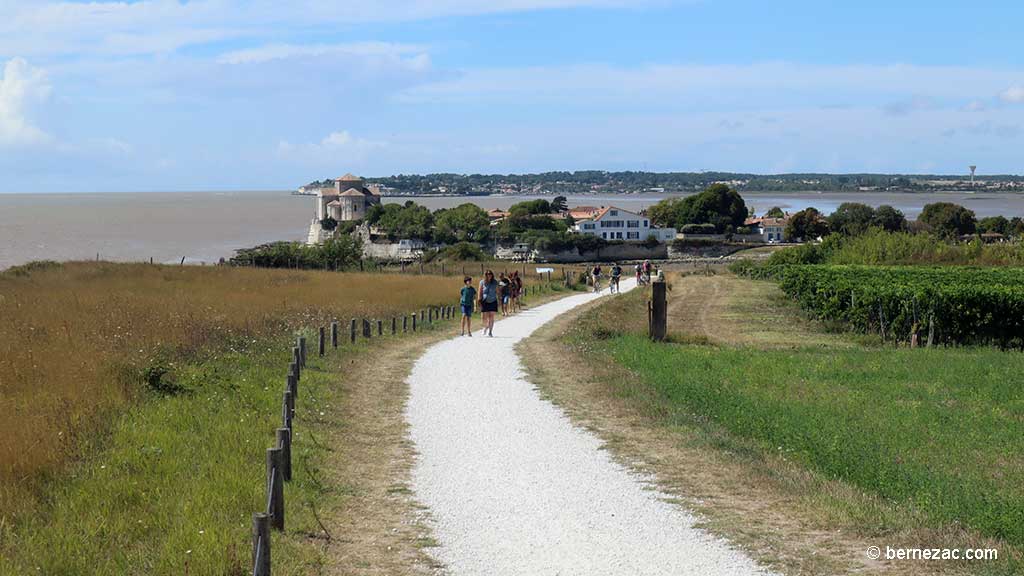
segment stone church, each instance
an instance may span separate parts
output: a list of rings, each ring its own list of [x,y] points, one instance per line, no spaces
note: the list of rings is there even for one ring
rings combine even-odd
[[[317,192],[316,199],[317,203],[315,216],[310,226],[308,242],[312,244],[319,243],[330,236],[330,232],[323,230],[321,223],[329,217],[338,222],[350,221],[364,219],[370,207],[381,203],[381,196],[377,186],[367,186],[362,178],[348,174],[334,180],[334,187],[322,187]]]

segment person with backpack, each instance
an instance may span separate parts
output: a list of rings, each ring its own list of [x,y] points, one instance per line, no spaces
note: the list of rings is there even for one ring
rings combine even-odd
[[[509,316],[509,304],[511,299],[512,289],[512,281],[507,277],[505,272],[501,272],[499,279],[499,293],[501,312],[503,316]]]

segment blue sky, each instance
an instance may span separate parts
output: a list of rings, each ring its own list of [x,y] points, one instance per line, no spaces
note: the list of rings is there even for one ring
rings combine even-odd
[[[979,164],[979,173],[1024,173],[1024,51],[1018,47],[1024,3],[1008,1],[855,2],[719,0],[379,0],[323,1],[151,0],[131,2],[0,1],[0,192],[246,189],[286,188],[351,171],[369,176],[417,172],[511,172],[592,169],[963,173],[967,164]]]

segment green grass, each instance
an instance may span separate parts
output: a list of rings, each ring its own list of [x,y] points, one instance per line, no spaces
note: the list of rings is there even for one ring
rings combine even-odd
[[[0,534],[0,574],[240,574],[250,570],[251,515],[265,508],[265,450],[275,444],[274,431],[280,424],[280,406],[290,351],[285,342],[250,344],[247,349],[230,351],[195,363],[176,366],[175,375],[184,392],[170,396],[155,396],[120,416],[101,443],[81,448],[90,455],[45,484],[46,498],[38,513],[20,524],[4,526]],[[311,439],[311,429],[331,417],[330,404],[341,401],[328,385],[338,374],[327,369],[340,358],[331,354],[324,361],[313,357],[300,383],[293,451],[293,481],[285,485],[287,532],[272,534],[274,574],[306,574],[321,560],[316,541],[308,537],[319,532],[308,503],[320,502],[326,493],[316,474],[326,450]]]
[[[48,474],[32,492],[36,499],[30,512],[6,517],[0,509],[0,575],[44,574],[81,575],[245,574],[251,572],[251,517],[265,509],[265,450],[276,444],[274,432],[281,424],[281,405],[293,336],[247,341],[235,338],[187,356],[173,355],[164,364],[169,370],[164,386],[148,390],[128,410],[106,412],[111,421],[102,434],[80,435],[73,450],[77,457],[60,471]],[[320,470],[329,449],[319,440],[337,425],[338,407],[345,401],[335,385],[353,361],[362,361],[378,346],[376,332],[369,344],[360,336],[356,346],[348,344],[348,326],[341,323],[341,349],[321,359],[316,356],[316,334],[305,333],[310,344],[309,364],[299,385],[293,443],[293,480],[285,485],[286,532],[272,532],[273,573],[287,575],[318,573],[324,561],[322,533],[312,509],[323,512],[334,499],[350,496]],[[526,302],[566,290],[554,284],[526,297]],[[457,319],[420,324],[417,330],[449,329]]]
[[[937,526],[958,522],[986,536],[1000,538],[1016,546],[1024,545],[1024,397],[1018,378],[1024,369],[1024,355],[981,349],[937,350],[767,350],[684,345],[657,345],[638,335],[619,335],[600,343],[602,349],[635,373],[656,393],[670,423],[708,422],[738,437],[756,441],[764,451],[779,453],[828,477],[842,480],[895,503],[911,505],[931,518]]]

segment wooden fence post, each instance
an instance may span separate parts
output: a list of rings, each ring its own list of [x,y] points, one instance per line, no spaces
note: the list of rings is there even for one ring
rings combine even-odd
[[[271,527],[279,531],[283,531],[285,524],[282,461],[280,448],[269,448],[266,452],[267,482],[268,510],[270,517]]]
[[[302,366],[301,359],[301,353],[300,348],[297,346],[293,348],[293,363],[295,364],[295,368],[294,372],[297,378],[301,379]]]
[[[393,316],[391,324],[391,336],[395,336],[397,332],[397,318]]]
[[[412,331],[415,332],[417,331],[417,316],[414,312],[411,316],[412,320]]]
[[[428,323],[433,323],[433,312],[434,312],[433,308],[428,308],[427,311],[427,319]]]
[[[290,390],[283,393],[282,412],[282,426],[289,429],[293,429],[294,407],[294,397]]]
[[[305,368],[307,364],[307,344],[305,336],[299,336],[300,360],[300,364],[302,368]]]
[[[379,337],[384,335],[383,334],[383,321],[379,319],[377,321],[377,332]]]
[[[420,319],[420,324],[424,324],[426,317],[426,311],[421,309],[419,313],[420,316],[419,321]]]
[[[297,398],[298,382],[293,373],[288,375],[287,382],[287,391],[291,392],[293,399]]]
[[[253,529],[252,533],[253,545],[253,553],[252,557],[253,571],[253,576],[270,576],[271,572],[270,533],[269,516],[265,513],[255,513],[253,516]]]
[[[403,315],[402,332],[405,333],[408,331],[408,316]]]
[[[667,289],[666,282],[660,282],[656,281],[651,283],[652,289],[651,314],[651,321],[650,336],[652,340],[660,342],[665,340],[667,331]]]
[[[331,326],[331,341],[333,349],[338,347],[338,330],[339,326],[337,321],[332,321]]]
[[[352,319],[350,326],[350,342],[354,344],[356,340],[356,329],[357,323],[356,319]]]
[[[291,481],[292,477],[291,446],[291,433],[289,428],[278,428],[276,431],[276,438],[278,443],[278,447],[282,450],[282,455],[283,467],[282,476],[284,481]]]
[[[318,355],[322,358],[325,354],[325,329],[322,325],[320,328],[319,326],[318,343]]]

